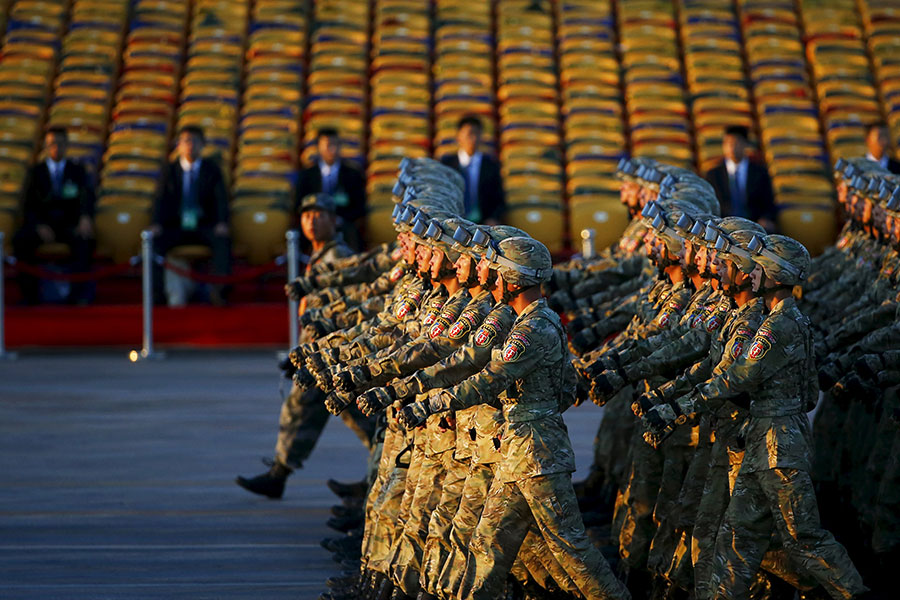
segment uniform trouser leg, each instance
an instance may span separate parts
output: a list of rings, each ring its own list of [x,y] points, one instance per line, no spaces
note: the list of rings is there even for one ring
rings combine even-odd
[[[391,568],[392,579],[406,594],[415,596],[421,588],[419,580],[425,543],[428,535],[429,519],[441,496],[443,482],[446,472],[447,455],[452,455],[452,450],[441,454],[425,457],[419,474],[408,517],[396,542],[396,549]]]
[[[362,555],[364,563],[369,553],[369,545],[373,531],[378,523],[378,516],[377,512],[384,497],[383,491],[387,482],[390,480],[396,466],[396,455],[401,449],[403,438],[403,433],[389,423],[381,445],[381,454],[374,480],[368,492],[366,499],[364,529],[362,545]],[[404,476],[407,469],[403,469]]]
[[[586,598],[628,598],[628,592],[615,577],[604,559],[587,538],[578,508],[569,473],[546,475],[507,484],[495,478],[488,495],[482,516],[472,538],[466,569],[459,595],[461,600],[497,597],[532,523],[536,524],[549,550],[564,568]]]
[[[698,600],[706,600],[712,596],[710,584],[716,540],[723,514],[728,506],[730,495],[728,476],[728,467],[714,464],[709,467],[702,496],[696,510],[696,518],[692,532],[691,547],[691,556],[694,573],[695,595]]]
[[[385,573],[387,567],[385,563],[389,558],[403,498],[410,477],[415,477],[415,469],[412,464],[399,460],[404,453],[408,454],[407,443],[412,437],[400,433],[397,441],[391,444],[391,455],[382,455],[382,465],[388,464],[388,473],[384,478],[367,518],[367,534],[364,539],[363,556],[370,569]],[[386,445],[391,441],[387,438]]]
[[[606,483],[614,487],[620,486],[624,481],[627,471],[627,449],[631,439],[631,433],[634,422],[634,418],[630,408],[632,389],[629,385],[611,398],[603,408],[604,414],[598,429],[594,444],[594,464],[591,468],[592,471],[602,471],[606,478]]]
[[[398,546],[398,539],[408,518],[417,483],[422,466],[424,455],[424,446],[420,435],[416,432],[408,438],[412,441],[412,448],[409,460],[409,467],[405,469],[406,473],[402,487],[394,484],[389,490],[385,490],[389,495],[385,500],[385,504],[390,503],[390,511],[384,511],[384,505],[379,512],[378,519],[379,529],[377,533],[379,540],[379,549],[383,550],[370,558],[369,564],[372,569],[389,575],[392,561]]]
[[[711,583],[718,597],[728,599],[748,598],[750,586],[759,569],[773,532],[777,533],[791,562],[800,572],[818,581],[833,598],[850,598],[867,590],[845,550],[828,531],[821,528],[811,479],[807,471],[792,469],[771,469],[752,473],[741,473],[737,479],[732,497],[722,522],[716,544],[716,555]]]
[[[283,401],[279,421],[279,431],[275,449],[276,460],[292,468],[301,468],[312,452],[329,418],[329,414],[324,405],[325,394],[316,387],[302,387],[293,383],[287,398]],[[374,431],[374,420],[365,417],[352,405],[342,412],[341,418],[363,443],[367,449],[371,449],[371,441]]]
[[[462,580],[465,569],[469,543],[481,516],[485,500],[493,478],[493,470],[490,464],[472,463],[462,489],[459,506],[453,517],[449,534],[447,554],[441,566],[437,584],[442,596],[448,598],[455,597]]]
[[[557,589],[576,596],[580,594],[578,587],[553,554],[548,550],[546,542],[534,523],[529,530],[520,548],[517,560],[535,583],[543,589],[552,591]],[[525,581],[517,576],[518,581]],[[513,574],[515,575],[515,567],[514,563]]]
[[[632,570],[645,569],[650,543],[657,527],[653,519],[653,512],[659,490],[663,468],[663,453],[646,444],[640,437],[635,435],[634,439],[631,477],[622,499],[622,525],[619,534],[619,549],[623,562]]]
[[[325,394],[316,387],[302,387],[294,382],[288,395],[282,404],[279,422],[279,431],[275,449],[275,457],[278,462],[293,468],[301,468],[313,450],[327,422],[329,414],[324,405]]]
[[[887,462],[878,490],[875,503],[873,537],[872,543],[874,552],[884,555],[891,553],[900,553],[900,431],[895,431],[890,456]]]
[[[422,589],[432,594],[437,594],[441,569],[448,555],[450,548],[450,536],[454,518],[459,509],[465,484],[469,473],[471,458],[458,459],[453,456],[454,452],[447,452],[447,461],[440,498],[430,517],[428,525],[428,534],[425,544],[421,575],[421,583]]]

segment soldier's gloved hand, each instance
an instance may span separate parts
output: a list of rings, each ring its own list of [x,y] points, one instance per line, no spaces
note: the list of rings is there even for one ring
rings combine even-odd
[[[429,403],[426,401],[415,401],[402,408],[398,415],[398,421],[408,430],[424,425],[427,419],[432,413]]]
[[[591,329],[584,329],[571,338],[570,344],[573,350],[576,354],[580,355],[596,347],[599,341],[594,333]]]
[[[659,393],[655,390],[651,390],[644,394],[643,394],[632,403],[632,410],[636,417],[642,417],[655,406],[663,402],[663,399]]]
[[[343,394],[336,392],[330,392],[325,399],[325,407],[332,415],[338,415],[349,406],[352,400]]]
[[[595,387],[597,391],[610,397],[620,390],[627,383],[614,371],[606,370],[593,379],[593,387]]]
[[[333,331],[333,326],[327,319],[318,318],[303,326],[303,331],[304,339],[317,339],[324,336]]]
[[[370,417],[391,404],[397,399],[397,394],[393,387],[381,387],[374,388],[357,397],[357,405],[360,410],[365,416]]]
[[[835,363],[827,363],[819,370],[818,375],[819,384],[822,391],[829,391],[841,378],[842,374]]]
[[[662,433],[669,427],[674,424],[678,416],[675,411],[672,405],[666,403],[655,406],[648,410],[642,418],[642,421],[648,430],[657,433]]]
[[[884,368],[884,362],[879,354],[865,354],[854,363],[854,368],[861,378],[867,381],[878,381],[878,375]]]
[[[296,369],[293,375],[293,380],[300,388],[309,388],[317,384],[315,379],[306,368],[301,367],[301,368]]]
[[[302,298],[316,289],[315,275],[299,277],[285,285],[285,293],[291,300],[300,301]]]
[[[591,326],[596,321],[596,317],[591,311],[578,316],[570,321],[567,326],[568,331],[573,334],[581,331]]]
[[[295,364],[291,360],[289,355],[288,357],[279,362],[279,367],[283,372],[284,377],[288,379],[292,379],[295,374],[297,370]]]
[[[615,394],[618,390],[610,380],[606,376],[607,371],[593,379],[591,383],[590,396],[592,401],[598,406],[604,406]]]
[[[602,356],[586,366],[582,371],[583,375],[590,380],[592,380],[599,376],[607,370],[606,364],[605,364]]]
[[[352,392],[358,389],[367,383],[372,380],[372,373],[367,365],[349,367],[337,373],[334,377],[334,385],[336,389],[347,392]]]
[[[874,401],[878,396],[877,390],[875,390],[866,385],[856,373],[851,373],[843,378],[834,385],[831,391],[833,397],[844,405],[855,399],[867,404]]]
[[[551,294],[548,299],[548,306],[555,311],[561,313],[570,312],[575,310],[575,301],[567,291],[560,290]]]

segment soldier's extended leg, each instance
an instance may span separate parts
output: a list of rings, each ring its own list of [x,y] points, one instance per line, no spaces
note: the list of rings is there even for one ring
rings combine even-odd
[[[436,595],[439,590],[438,586],[441,569],[450,551],[450,537],[454,517],[459,509],[465,485],[470,469],[470,459],[459,460],[454,457],[452,451],[445,453],[445,474],[440,498],[429,520],[427,538],[425,544],[420,582],[425,591]]]
[[[444,453],[423,457],[408,516],[396,541],[394,555],[391,562],[391,577],[395,584],[408,595],[415,596],[420,589],[419,576],[421,569],[424,547],[428,533],[429,519],[441,496],[443,482],[446,472],[445,468],[446,454],[452,454],[452,450]]]
[[[607,563],[589,541],[584,531],[569,473],[542,476],[510,483],[495,480],[488,495],[483,513],[472,539],[463,582],[459,595],[460,599],[497,598],[532,521],[536,523],[549,549],[587,598],[630,598],[628,592],[612,573]]]
[[[448,541],[449,546],[446,558],[441,566],[437,588],[445,598],[455,597],[461,583],[465,569],[469,543],[481,516],[487,494],[493,479],[493,470],[491,465],[472,463],[462,490],[459,508],[453,517]]]
[[[663,451],[655,449],[645,443],[638,434],[633,439],[633,455],[631,475],[626,489],[622,495],[621,510],[624,511],[619,538],[620,555],[630,571],[639,571],[645,569],[650,543],[657,527],[653,520],[653,511],[660,486],[663,468]]]
[[[806,471],[794,469],[772,469],[739,475],[717,539],[715,565],[711,581],[718,597],[732,599],[749,597],[751,583],[759,570],[773,531],[777,532],[791,561],[796,568],[819,582],[833,598],[850,598],[867,590],[844,548],[834,540],[832,535],[821,527],[811,479]]]

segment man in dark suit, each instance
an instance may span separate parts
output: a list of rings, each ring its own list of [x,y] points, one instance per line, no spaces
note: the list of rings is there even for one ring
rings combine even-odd
[[[475,116],[464,116],[458,123],[457,136],[458,154],[442,157],[442,163],[456,169],[463,175],[466,185],[464,202],[466,213],[464,217],[473,222],[494,225],[499,224],[505,210],[505,196],[498,160],[480,151],[479,148],[483,127],[479,118]]]
[[[715,189],[721,205],[721,216],[739,216],[757,222],[770,232],[774,232],[776,212],[772,184],[766,166],[749,160],[747,149],[749,145],[749,130],[743,126],[731,126],[726,129],[723,141],[724,160],[706,173],[706,179]]]
[[[366,182],[363,173],[350,163],[341,160],[341,146],[338,130],[331,128],[323,128],[317,132],[317,157],[316,164],[300,172],[297,186],[294,213],[299,214],[301,200],[311,194],[324,193],[330,195],[334,201],[338,220],[338,228],[348,245],[358,250],[361,246],[361,233],[366,212]]]
[[[175,246],[196,244],[208,246],[212,254],[213,273],[220,275],[230,274],[231,265],[231,248],[228,201],[223,176],[218,166],[212,161],[200,157],[206,140],[203,131],[196,127],[185,127],[179,132],[177,148],[178,158],[167,166],[164,186],[154,205],[152,230],[155,237],[155,252],[164,255]],[[216,305],[224,302],[224,287],[214,285],[211,290],[211,299]],[[157,286],[155,296],[159,301],[162,296],[162,273],[160,269],[154,279]]]
[[[95,197],[92,184],[84,168],[80,165],[66,158],[68,136],[65,129],[53,128],[48,131],[44,139],[47,158],[30,169],[23,201],[23,225],[14,238],[13,245],[15,256],[24,263],[35,263],[39,246],[51,243],[62,243],[68,246],[70,251],[70,263],[73,270],[81,272],[90,270],[95,245],[93,223]],[[40,281],[32,276],[20,272],[19,281],[25,304],[36,304],[39,300]],[[69,301],[80,304],[88,302],[89,283],[72,284]]]
[[[868,126],[866,135],[867,159],[880,164],[882,168],[884,168],[894,174],[900,174],[900,162],[896,161],[890,156],[888,126],[882,122],[876,122]]]

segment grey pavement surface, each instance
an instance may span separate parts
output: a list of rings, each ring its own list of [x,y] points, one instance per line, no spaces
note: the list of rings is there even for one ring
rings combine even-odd
[[[348,482],[363,476],[366,454],[356,437],[335,418],[329,424],[307,466],[290,477],[283,501],[255,497],[232,483],[237,474],[254,475],[265,470],[258,458],[271,455],[281,400],[274,353],[172,353],[165,361],[130,364],[122,353],[72,353],[43,355],[25,354],[16,362],[0,363],[0,597],[4,599],[209,598],[314,599],[325,589],[324,579],[340,570],[318,541],[335,534],[324,525],[335,498],[324,484],[329,477]],[[591,460],[590,446],[602,411],[588,405],[566,414],[582,477]]]

